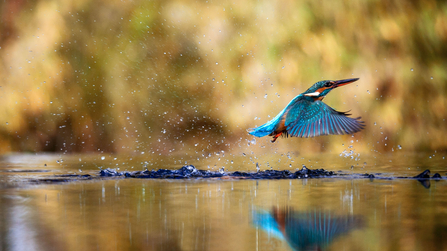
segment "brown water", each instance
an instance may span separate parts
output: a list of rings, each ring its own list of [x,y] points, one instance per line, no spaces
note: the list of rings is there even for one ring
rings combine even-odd
[[[3,157],[0,168],[0,250],[294,250],[447,250],[447,180],[430,181],[428,185],[415,180],[392,179],[388,180],[353,179],[347,178],[288,180],[223,180],[219,179],[183,180],[157,180],[114,178],[104,178],[56,183],[39,181],[61,174],[90,174],[96,177],[100,168],[113,167],[131,171],[147,168],[178,168],[186,162],[202,169],[218,169],[224,166],[226,171],[256,171],[256,161],[262,170],[268,168],[294,170],[304,164],[310,168],[321,168],[348,173],[369,173],[380,172],[390,177],[401,176],[413,176],[428,168],[446,178],[447,166],[444,154],[400,154],[362,156],[361,160],[337,155],[323,158],[314,156],[290,158],[286,155],[254,156],[215,155],[206,158],[164,157],[149,160],[142,156],[111,156],[19,155]]]

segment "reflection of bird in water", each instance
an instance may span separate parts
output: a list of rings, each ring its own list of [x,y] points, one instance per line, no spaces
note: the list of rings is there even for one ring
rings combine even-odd
[[[360,118],[350,118],[346,112],[338,112],[321,101],[332,89],[357,81],[359,78],[349,79],[333,81],[327,80],[321,81],[316,83],[303,93],[295,97],[275,118],[261,126],[255,128],[249,129],[249,133],[257,137],[273,136],[272,142],[275,142],[278,137],[282,135],[296,137],[313,137],[322,135],[345,134],[351,134],[360,131],[364,126],[362,121],[359,121]]]
[[[287,241],[294,250],[321,250],[329,246],[332,241],[338,237],[346,234],[352,230],[363,225],[360,217],[356,216],[340,216],[334,215],[329,212],[325,212],[317,210],[302,212],[296,212],[289,208],[282,210],[275,208],[270,212],[257,210],[253,212],[253,224],[260,227],[265,231],[280,239]]]

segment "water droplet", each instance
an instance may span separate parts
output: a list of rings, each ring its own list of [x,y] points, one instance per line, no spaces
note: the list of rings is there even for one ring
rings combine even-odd
[[[103,156],[102,155],[101,160],[105,160],[105,156]]]
[[[283,66],[282,69],[285,69],[285,66]]]
[[[397,146],[400,151],[402,148],[402,147],[403,146],[399,145]]]
[[[265,93],[264,98],[267,98],[268,95],[266,94]]]
[[[367,93],[370,94],[370,92],[371,91],[367,90]]]
[[[414,69],[413,68],[410,69],[413,73]]]
[[[433,76],[431,76],[432,81],[433,80]]]
[[[218,62],[216,62],[216,65],[218,65]]]

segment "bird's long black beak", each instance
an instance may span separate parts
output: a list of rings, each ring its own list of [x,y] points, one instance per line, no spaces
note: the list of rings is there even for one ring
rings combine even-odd
[[[360,79],[358,78],[352,78],[352,79],[336,80],[333,85],[332,88],[336,88],[342,86],[352,83]]]

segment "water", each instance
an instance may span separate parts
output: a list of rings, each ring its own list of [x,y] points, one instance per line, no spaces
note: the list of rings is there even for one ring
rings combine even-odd
[[[15,155],[4,158],[0,165],[0,250],[215,250],[300,250],[304,249],[347,250],[447,250],[447,180],[430,181],[428,186],[416,180],[392,179],[388,180],[337,178],[286,180],[249,180],[215,179],[161,180],[122,178],[96,178],[100,168],[110,167],[133,171],[161,167],[174,169],[183,165],[185,161],[201,169],[220,169],[226,161],[222,155],[205,158],[199,161],[183,158],[180,164],[177,157],[159,157],[153,160],[142,156],[103,156]],[[226,156],[234,162],[225,165],[225,171],[256,171],[256,161],[262,169],[300,169],[303,163],[310,168],[323,168],[337,172],[352,173],[382,173],[388,177],[415,175],[427,169],[447,177],[446,162],[442,155],[414,154],[392,154],[375,156],[364,156],[357,161],[349,157],[329,156],[288,157],[284,156]],[[75,173],[83,175],[89,174],[96,179],[85,180],[68,178],[65,182],[51,182],[55,175]]]

